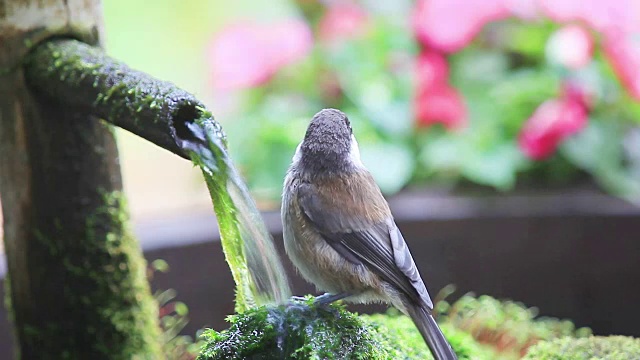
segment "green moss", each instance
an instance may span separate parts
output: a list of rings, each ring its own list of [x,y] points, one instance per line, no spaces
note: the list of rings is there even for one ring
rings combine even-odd
[[[207,330],[203,335],[206,342],[197,360],[238,359],[267,359],[278,358],[301,359],[432,359],[425,344],[409,318],[397,315],[388,316],[384,315],[362,316],[346,311],[342,305],[332,305],[328,307],[316,307],[310,299],[303,303],[298,301],[278,307],[260,307],[228,318],[231,324],[230,328],[222,332]],[[450,327],[445,327],[445,333],[461,359],[486,359],[472,338]]]
[[[41,234],[35,239],[56,258],[57,265],[41,270],[59,274],[64,281],[58,291],[59,297],[56,301],[62,308],[57,310],[62,316],[45,324],[24,324],[24,334],[28,337],[23,340],[35,347],[47,349],[52,352],[41,358],[50,358],[161,359],[160,342],[160,329],[157,322],[158,307],[151,295],[146,278],[146,264],[139,247],[127,227],[128,218],[123,193],[117,191],[103,193],[104,205],[86,217],[86,229],[79,241],[70,241],[67,237],[68,231],[63,224],[54,225],[55,231],[48,238]],[[68,334],[61,338],[60,333]]]
[[[102,306],[103,321],[108,321],[114,331],[121,336],[121,340],[128,345],[129,350],[124,351],[123,357],[161,358],[158,338],[161,332],[157,322],[158,314],[158,306],[152,297],[146,277],[147,264],[141,252],[139,245],[128,227],[129,217],[127,212],[126,200],[122,192],[117,191],[104,194],[104,207],[95,214],[96,217],[107,216],[115,226],[104,235],[90,231],[97,225],[93,224],[93,217],[87,218],[87,230],[91,236],[104,236],[95,242],[98,248],[105,255],[104,262],[97,264],[84,263],[92,270],[89,275],[98,285],[98,291],[90,296],[84,296],[87,306]],[[100,324],[95,324],[88,329],[93,329],[98,333],[103,331]],[[112,345],[105,343],[105,352],[112,353]]]
[[[567,337],[541,342],[531,347],[524,359],[533,360],[590,360],[594,359],[615,360],[621,360],[640,359],[640,339],[621,336],[615,336],[605,337],[593,336],[586,338],[578,338],[578,339]]]

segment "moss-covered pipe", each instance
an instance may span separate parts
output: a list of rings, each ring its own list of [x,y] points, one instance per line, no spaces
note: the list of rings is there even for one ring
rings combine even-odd
[[[109,122],[132,132],[188,160],[190,155],[184,149],[189,146],[188,142],[195,139],[184,124],[199,118],[212,117],[201,102],[192,95],[169,82],[159,80],[139,71],[133,70],[123,63],[108,56],[100,49],[75,40],[67,39],[59,39],[45,42],[33,49],[26,59],[24,66],[25,75],[28,83],[33,89],[60,103],[99,117]],[[221,128],[214,122],[220,137],[225,138]]]
[[[94,120],[95,111],[86,113],[66,104],[90,97],[88,89],[71,90],[61,85],[45,91],[54,96],[40,96],[25,82],[25,59],[38,44],[54,36],[74,37],[96,46],[100,44],[102,15],[101,0],[1,0],[0,8],[0,193],[4,218],[4,244],[7,257],[6,300],[14,330],[16,359],[164,359],[161,347],[163,338],[158,321],[158,307],[152,296],[146,277],[146,264],[138,243],[131,234],[128,224],[116,144],[111,126]],[[65,84],[67,74],[58,73],[45,77]],[[41,58],[39,65],[49,66],[51,59]],[[54,84],[43,80],[42,85]]]

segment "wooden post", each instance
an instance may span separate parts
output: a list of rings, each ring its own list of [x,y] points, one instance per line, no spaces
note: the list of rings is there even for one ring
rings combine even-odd
[[[7,257],[10,310],[20,357],[24,359],[162,359],[160,348],[161,335],[157,322],[157,307],[151,295],[145,276],[146,265],[138,245],[127,228],[127,213],[123,195],[117,149],[111,128],[78,110],[34,94],[26,85],[21,62],[32,46],[52,36],[70,36],[95,45],[99,44],[101,28],[101,8],[99,0],[3,0],[0,4],[0,193],[4,218],[4,238]]]

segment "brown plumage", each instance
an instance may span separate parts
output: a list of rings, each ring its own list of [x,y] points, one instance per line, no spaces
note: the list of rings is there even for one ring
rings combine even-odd
[[[379,301],[381,282],[379,277],[362,267],[357,260],[347,258],[335,251],[327,241],[307,219],[300,205],[298,190],[300,186],[305,187],[313,187],[318,196],[319,206],[335,209],[335,224],[337,229],[347,232],[353,228],[360,229],[365,229],[375,223],[384,221],[385,212],[389,207],[380,194],[377,185],[372,192],[367,188],[362,187],[358,181],[350,181],[340,176],[330,179],[322,180],[323,185],[317,187],[296,177],[288,176],[286,186],[292,196],[286,200],[288,212],[283,213],[284,221],[292,225],[293,232],[286,238],[298,240],[284,242],[287,252],[294,264],[305,264],[297,267],[304,277],[314,283],[318,288],[331,293],[358,292],[362,300]],[[359,224],[352,224],[348,222],[348,213],[355,213],[357,207],[371,209],[364,213],[362,217],[358,219]],[[373,182],[371,175],[363,172],[358,176]],[[367,201],[371,201],[371,206],[365,207]],[[345,272],[355,276],[344,276]]]
[[[356,303],[383,302],[392,304],[413,319],[436,359],[454,360],[456,356],[431,315],[433,305],[408,248],[394,221],[387,203],[371,175],[360,162],[358,146],[346,116],[338,110],[324,109],[313,117],[303,141],[298,148],[285,180],[282,209],[285,248],[290,258],[301,274],[321,290],[334,294],[331,300],[344,297],[348,301]]]

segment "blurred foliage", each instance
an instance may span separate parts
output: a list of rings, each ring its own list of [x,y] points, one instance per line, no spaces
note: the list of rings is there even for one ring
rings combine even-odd
[[[445,118],[417,119],[415,115],[417,82],[423,81],[416,73],[416,60],[424,51],[433,51],[416,39],[411,28],[412,2],[358,2],[367,19],[356,36],[348,32],[338,41],[323,39],[323,19],[331,10],[313,1],[298,1],[314,32],[314,46],[310,53],[301,60],[283,67],[273,76],[253,87],[242,89],[233,94],[236,109],[226,127],[230,140],[231,151],[256,195],[263,199],[278,200],[284,174],[311,116],[320,109],[327,107],[341,108],[349,116],[361,148],[362,159],[386,194],[392,194],[408,186],[431,184],[454,186],[465,181],[505,191],[513,189],[519,182],[527,183],[567,185],[583,181],[588,175],[610,193],[632,199],[640,198],[638,146],[624,146],[630,133],[638,128],[640,105],[624,90],[600,48],[601,40],[597,32],[588,31],[594,49],[584,66],[572,68],[557,63],[550,51],[549,39],[564,26],[542,18],[530,21],[512,17],[490,23],[461,50],[449,54],[441,53],[447,62],[447,85],[462,97],[461,111],[466,113],[463,126],[454,128]],[[575,85],[588,101],[584,104],[588,117],[575,136],[562,135],[551,144],[553,155],[536,158],[527,156],[518,140],[527,121],[546,100],[563,98],[568,84]]]
[[[462,297],[450,305],[444,301],[438,302],[437,308],[446,319],[447,323],[471,335],[475,340],[481,344],[489,346],[494,353],[493,358],[498,359],[518,359],[528,352],[529,347],[542,340],[549,340],[567,336],[574,338],[579,338],[591,335],[591,330],[587,328],[581,328],[577,329],[571,321],[539,316],[536,308],[528,308],[523,304],[507,300],[502,301],[486,295],[478,297],[469,294]]]
[[[432,357],[422,337],[410,318],[403,315],[393,307],[384,314],[360,315],[360,317],[375,324],[392,339],[392,345],[403,351],[407,359],[431,359]],[[459,360],[466,359],[473,360],[494,359],[494,353],[489,349],[476,342],[471,335],[464,331],[457,328],[450,323],[442,322],[439,324],[445,336],[458,356]]]
[[[619,360],[640,359],[640,339],[635,339],[630,337],[618,336],[611,336],[607,337],[595,337],[581,338],[577,339],[568,337],[557,339],[550,341],[543,341],[532,347],[524,358],[530,360],[590,360],[594,359],[609,360]]]
[[[162,337],[161,341],[164,353],[167,359],[172,360],[195,360],[199,349],[203,345],[203,341],[194,341],[193,337],[179,334],[189,322],[188,315],[189,311],[187,305],[179,301],[174,301],[177,295],[176,291],[172,289],[166,290],[159,290],[155,292],[154,297],[159,307],[160,326],[162,331]],[[155,259],[149,266],[147,270],[147,278],[151,281],[157,272],[164,273],[169,272],[169,266],[167,262],[161,259]],[[199,337],[199,333],[195,336]]]

